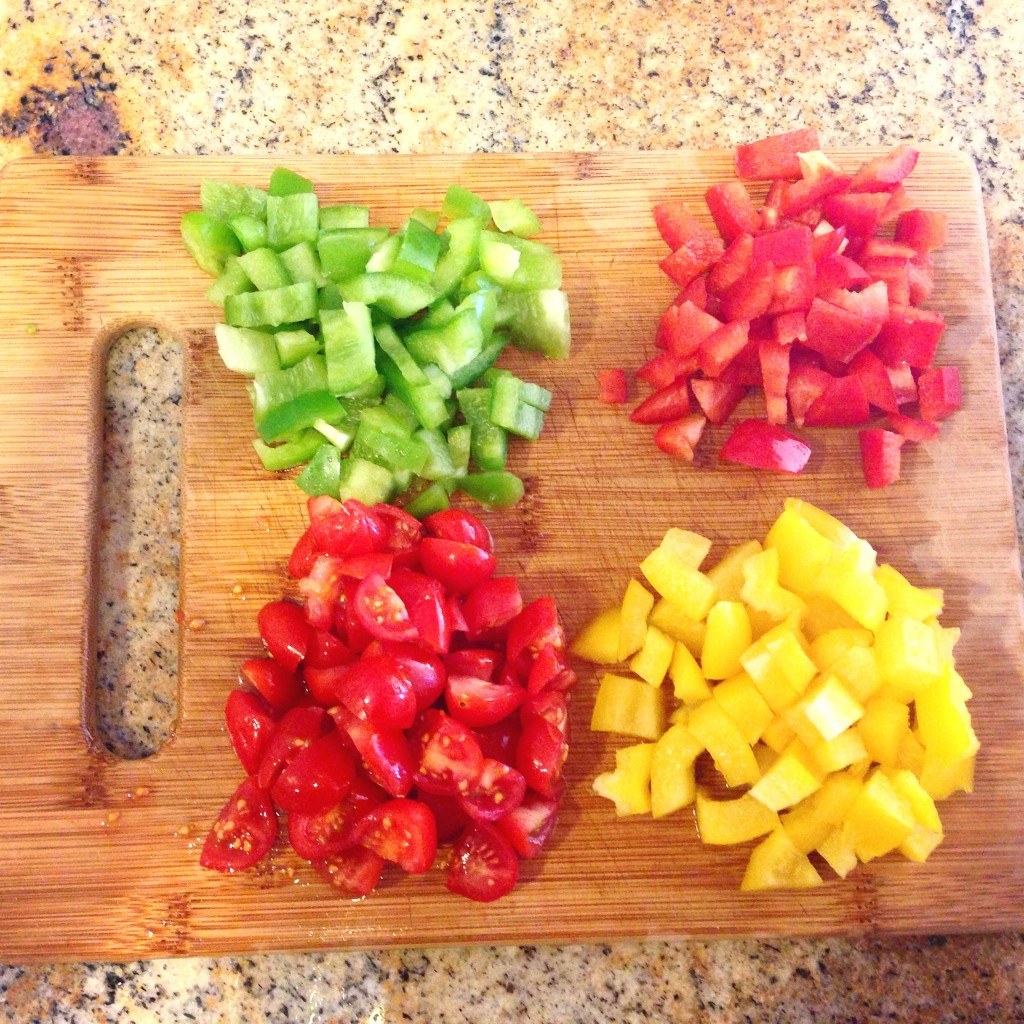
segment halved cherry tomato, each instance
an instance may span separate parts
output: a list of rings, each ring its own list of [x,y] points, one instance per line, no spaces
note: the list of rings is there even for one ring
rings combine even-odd
[[[412,789],[416,764],[406,735],[400,730],[375,729],[370,723],[354,715],[343,704],[330,709],[330,716],[349,737],[361,757],[367,774],[391,796],[405,796]]]
[[[245,661],[239,668],[243,679],[253,685],[275,710],[282,711],[292,707],[304,693],[302,683],[297,675],[273,658],[256,658]]]
[[[303,676],[310,695],[316,703],[325,708],[329,708],[340,702],[341,698],[343,685],[355,660],[345,664],[322,668],[317,668],[307,664],[303,671]]]
[[[516,577],[493,577],[480,583],[467,595],[462,608],[466,623],[467,636],[472,640],[487,635],[505,626],[519,615],[524,605]]]
[[[319,669],[336,667],[350,663],[355,657],[351,651],[333,634],[325,630],[314,630],[311,637],[304,662],[305,671],[311,667]]]
[[[314,545],[321,553],[336,556],[364,555],[372,552],[385,550],[387,534],[385,526],[374,512],[357,500],[347,500],[323,518],[315,519],[311,525]]]
[[[404,510],[388,504],[379,504],[374,507],[373,511],[385,527],[385,539],[384,548],[393,554],[395,567],[414,568],[418,565],[418,546],[423,535],[423,527],[420,522]]]
[[[384,653],[372,654],[365,651],[360,659],[347,668],[347,672],[340,688],[342,703],[356,716],[367,720],[374,728],[384,730],[401,730],[411,726],[417,714],[417,698],[413,685],[402,664],[396,659]]]
[[[516,766],[523,775],[531,789],[546,796],[554,793],[561,778],[562,767],[567,756],[568,746],[564,734],[548,720],[539,716],[530,716],[523,721],[523,731],[517,749]]]
[[[524,726],[533,718],[539,718],[544,720],[555,727],[564,737],[568,738],[569,721],[568,716],[568,702],[562,693],[552,690],[530,695],[525,699],[521,707],[520,716]]]
[[[277,819],[271,800],[251,776],[244,780],[224,806],[206,838],[200,858],[200,866],[221,871],[239,871],[254,865],[266,855],[273,845],[277,832]]]
[[[374,784],[357,776],[352,782],[347,794],[340,802],[322,811],[314,813],[289,812],[287,821],[289,840],[292,847],[299,856],[310,861],[319,861],[338,855],[353,845],[352,829],[356,821],[367,811],[388,799],[387,794]]]
[[[483,755],[510,765],[515,764],[515,754],[522,731],[520,717],[513,715],[492,725],[478,728],[474,732]]]
[[[466,829],[455,846],[446,883],[448,890],[473,900],[488,903],[500,898],[512,890],[518,879],[518,861],[514,849],[506,838],[492,826],[484,823],[475,823]]]
[[[329,856],[315,865],[317,871],[332,887],[353,896],[367,896],[374,890],[380,878],[385,861],[377,853],[362,846],[353,846],[343,851]]]
[[[565,647],[565,636],[554,599],[548,596],[529,603],[511,623],[509,627],[506,653],[508,662],[519,676],[526,676],[541,650],[547,645],[562,651]]]
[[[335,729],[298,751],[283,768],[272,786],[271,794],[275,803],[285,811],[311,814],[324,810],[337,803],[345,796],[355,776],[351,741],[342,733]]]
[[[258,615],[257,622],[260,634],[270,654],[288,670],[294,671],[305,657],[312,630],[301,607],[288,601],[273,601],[262,607]]]
[[[228,697],[225,708],[226,723],[232,747],[247,774],[252,775],[258,770],[259,764],[275,725],[275,719],[271,707],[260,694],[235,689]]]
[[[452,674],[473,676],[479,679],[492,680],[501,662],[501,656],[498,652],[484,648],[468,648],[458,651],[451,652],[446,656],[445,663],[447,671]]]
[[[410,617],[409,612],[404,602],[379,574],[371,574],[361,581],[354,595],[353,609],[358,622],[370,635],[379,639],[405,641],[417,639],[418,632]]]
[[[415,696],[417,712],[425,710],[435,703],[443,691],[447,674],[446,666],[438,657],[428,650],[415,644],[389,641],[375,641],[380,651],[398,662],[411,682]]]
[[[488,528],[479,518],[465,511],[450,508],[431,514],[422,521],[429,535],[438,538],[475,546],[489,553],[494,552],[493,539]]]
[[[535,793],[527,793],[520,805],[500,820],[496,826],[510,842],[519,855],[530,860],[537,855],[548,840],[556,825],[559,807],[558,801],[544,797]]]
[[[295,579],[303,578],[309,574],[318,554],[315,544],[313,528],[311,524],[305,531],[296,544],[289,558],[287,569],[289,575]]]
[[[433,815],[427,806],[417,801],[408,799],[394,799],[371,809],[354,825],[353,834],[356,842],[389,861],[397,864],[409,873],[423,873],[432,866],[437,846],[437,830]]]
[[[460,798],[429,793],[425,790],[417,792],[417,799],[429,807],[435,819],[439,842],[443,842],[462,832],[467,826],[471,820],[460,802]]]
[[[346,556],[340,559],[339,570],[343,576],[360,580],[375,573],[386,579],[390,576],[394,563],[394,555],[389,552],[372,552],[365,554],[359,554]]]
[[[496,560],[491,553],[474,545],[427,536],[420,545],[420,560],[426,572],[440,581],[447,590],[460,594],[466,593],[492,576],[496,566]]]
[[[437,709],[429,709],[421,715],[413,729],[412,738],[413,753],[417,760],[416,784],[424,790],[443,795],[456,795],[470,791],[479,778],[483,763],[483,755],[474,734],[463,724],[448,714]]]
[[[400,568],[393,572],[388,583],[406,606],[411,620],[417,631],[420,642],[439,654],[447,653],[451,643],[453,626],[443,587],[439,581],[418,572]]]
[[[327,495],[311,496],[307,501],[307,510],[311,525],[323,520],[343,509],[340,499]]]
[[[505,718],[519,707],[526,695],[525,689],[514,683],[504,685],[473,677],[449,674],[445,687],[446,705],[450,714],[464,724],[474,728],[493,724]]]
[[[341,559],[321,554],[316,557],[308,573],[299,581],[299,588],[305,598],[306,616],[310,624],[316,629],[327,630],[333,625],[335,608],[344,590],[345,578],[341,571]]]
[[[276,725],[268,741],[261,760],[257,777],[260,788],[269,790],[285,765],[313,742],[330,729],[330,719],[322,708],[298,706],[289,710]]]
[[[500,760],[485,758],[480,777],[471,791],[459,798],[467,814],[476,821],[495,821],[519,805],[526,792],[526,782],[521,773]]]

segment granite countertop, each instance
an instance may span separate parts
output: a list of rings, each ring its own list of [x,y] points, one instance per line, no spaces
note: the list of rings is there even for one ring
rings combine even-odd
[[[116,0],[7,0],[0,32],[0,162],[34,152],[79,154],[541,151],[727,146],[802,123],[819,125],[829,144],[874,144],[909,139],[963,148],[978,166],[985,198],[1018,524],[1024,524],[1024,350],[1014,343],[1024,328],[1024,128],[1024,10],[1017,0],[887,0],[841,6],[830,0],[532,3],[527,0],[318,2],[216,0],[142,5]],[[590,1022],[659,1019],[706,1021],[1024,1021],[1024,935],[898,939],[617,943],[613,945],[339,953],[0,968],[0,1019],[14,1021],[489,1021],[499,1019]],[[180,515],[168,468],[176,465],[181,358],[156,332],[138,330],[118,343],[109,371],[106,487],[126,499],[102,532],[120,556],[104,560],[100,582],[137,611],[128,619],[111,613],[101,622],[99,715],[108,744],[122,754],[154,749],[174,711],[177,592],[173,580]]]

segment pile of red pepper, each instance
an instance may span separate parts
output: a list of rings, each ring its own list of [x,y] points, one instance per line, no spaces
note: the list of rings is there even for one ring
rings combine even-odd
[[[739,179],[709,187],[705,199],[719,233],[702,226],[682,202],[664,202],[653,209],[658,229],[672,251],[659,266],[682,289],[661,320],[654,343],[660,351],[635,374],[655,389],[630,414],[634,422],[656,425],[655,443],[668,454],[690,461],[707,422],[723,425],[752,387],[764,393],[764,416],[740,421],[718,454],[721,459],[789,473],[801,473],[812,449],[784,428],[791,418],[798,426],[865,426],[860,435],[864,473],[869,487],[885,486],[899,478],[901,445],[938,437],[938,423],[962,405],[958,369],[933,365],[945,324],[940,313],[922,307],[933,291],[934,268],[931,253],[946,241],[946,216],[917,208],[902,183],[915,166],[919,153],[905,144],[865,164],[853,175],[844,173],[820,151],[817,131],[804,128],[737,148],[735,160],[738,178],[772,182],[760,208]],[[599,380],[604,401],[625,401],[625,375],[607,370]],[[887,427],[868,425],[874,410],[888,417]],[[894,223],[894,236],[882,237],[878,231]],[[917,403],[918,417],[906,414],[910,404]]]

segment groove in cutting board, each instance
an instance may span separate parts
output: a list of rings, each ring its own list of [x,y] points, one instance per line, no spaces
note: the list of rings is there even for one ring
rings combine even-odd
[[[488,515],[504,567],[520,576],[527,598],[553,592],[571,630],[614,601],[641,558],[671,524],[707,532],[717,547],[763,533],[788,494],[803,497],[835,512],[914,580],[947,588],[945,622],[963,627],[957,665],[976,695],[971,707],[982,745],[973,797],[958,796],[942,805],[948,838],[925,866],[885,858],[811,893],[740,894],[738,887],[748,850],[701,848],[689,817],[621,822],[588,788],[594,773],[609,764],[616,738],[590,735],[586,727],[596,682],[587,672],[574,703],[568,791],[556,839],[541,859],[523,865],[522,884],[510,897],[488,908],[450,897],[439,874],[396,880],[362,903],[341,902],[283,849],[258,873],[226,878],[197,868],[201,836],[241,775],[221,726],[223,703],[242,659],[258,651],[255,610],[286,587],[283,562],[303,526],[302,496],[291,482],[263,473],[250,449],[251,417],[242,384],[218,362],[212,331],[217,312],[203,297],[206,284],[180,246],[180,213],[196,206],[202,176],[264,184],[275,162],[263,159],[34,159],[9,165],[0,178],[0,272],[18,285],[0,294],[0,572],[9,585],[0,612],[0,744],[6,769],[0,778],[0,955],[9,960],[106,959],[296,948],[606,939],[616,936],[971,931],[1024,927],[1024,788],[1017,782],[1024,749],[1024,641],[1020,584],[983,216],[974,168],[955,152],[925,151],[909,187],[922,204],[950,215],[950,243],[936,258],[935,306],[950,323],[939,356],[962,367],[966,405],[936,444],[905,452],[903,481],[880,493],[861,486],[856,432],[805,431],[820,454],[809,472],[795,481],[712,464],[699,472],[658,455],[645,430],[596,400],[596,369],[638,365],[649,352],[658,317],[675,292],[655,266],[665,251],[649,216],[653,202],[681,196],[701,210],[704,189],[732,173],[729,153],[325,157],[290,161],[319,185],[323,201],[369,203],[375,223],[396,224],[415,206],[435,206],[452,180],[492,197],[519,195],[538,211],[564,263],[574,322],[574,358],[557,365],[514,353],[507,360],[556,392],[542,440],[517,447],[511,461],[530,489],[520,511]],[[119,762],[84,742],[81,715],[84,668],[92,657],[89,621],[101,425],[96,414],[106,341],[139,322],[167,328],[184,348],[182,608],[207,626],[181,637],[181,712],[175,736],[147,761]],[[847,166],[873,153],[852,149],[833,154]],[[241,581],[250,600],[242,604],[231,589]]]

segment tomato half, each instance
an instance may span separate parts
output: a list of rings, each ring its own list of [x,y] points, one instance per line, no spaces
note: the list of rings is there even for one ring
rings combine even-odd
[[[468,675],[480,679],[493,680],[502,658],[498,652],[485,648],[468,648],[458,651],[450,652],[444,660],[448,673],[459,675]]]
[[[288,601],[275,601],[267,604],[259,612],[257,621],[259,632],[270,654],[288,670],[294,671],[305,657],[312,632],[301,607]]]
[[[412,788],[416,764],[406,736],[401,730],[376,729],[368,722],[357,717],[342,704],[330,709],[330,714],[339,728],[343,730],[353,743],[369,776],[391,796],[405,796]]]
[[[447,653],[452,640],[453,625],[442,584],[437,580],[420,573],[405,569],[396,569],[387,582],[404,603],[421,642],[438,654]]]
[[[473,514],[457,509],[446,509],[430,515],[423,520],[423,524],[430,536],[475,546],[489,553],[494,552],[493,539],[487,526]]]
[[[244,661],[240,668],[241,678],[255,687],[259,692],[275,710],[282,711],[292,707],[303,694],[303,683],[297,675],[273,658],[255,658]]]
[[[287,822],[289,840],[292,847],[299,856],[310,861],[320,861],[339,854],[353,845],[352,829],[356,821],[369,809],[388,800],[387,794],[374,784],[356,775],[348,792],[340,802],[322,811],[314,813],[289,812]]]
[[[564,693],[573,689],[577,682],[576,674],[569,666],[565,652],[547,643],[541,650],[530,669],[527,682],[527,689],[530,694],[537,694],[551,690]]]
[[[333,624],[336,605],[344,591],[345,578],[341,570],[341,560],[328,555],[317,555],[307,575],[299,581],[299,588],[305,600],[306,618],[315,629],[329,630]]]
[[[460,798],[435,794],[420,789],[417,793],[417,799],[428,807],[434,815],[439,842],[445,842],[463,831],[471,820],[462,805]]]
[[[337,803],[345,796],[355,776],[355,766],[352,754],[352,744],[344,734],[335,729],[301,749],[284,767],[273,784],[271,794],[276,804],[287,812],[318,813]]]
[[[469,816],[478,821],[495,821],[519,805],[526,793],[526,783],[523,774],[501,761],[485,757],[480,777],[472,790],[459,798],[464,809]]]
[[[432,866],[437,846],[437,830],[433,815],[427,806],[417,801],[408,799],[394,799],[386,802],[368,811],[354,826],[353,835],[357,842],[386,860],[397,864],[410,874],[423,873]]]
[[[315,630],[311,637],[304,661],[304,669],[312,668],[332,668],[347,664],[354,660],[354,656],[342,642],[331,633],[324,630]]]
[[[315,519],[311,525],[313,532],[313,542],[319,552],[335,556],[363,555],[385,550],[387,533],[385,526],[373,512],[360,502],[348,499],[324,518]]]
[[[506,815],[498,822],[497,827],[511,843],[520,856],[531,859],[537,855],[548,840],[556,825],[559,807],[559,801],[533,793],[527,793],[520,805]]]
[[[510,765],[514,765],[516,752],[522,729],[520,716],[512,715],[492,725],[479,728],[474,730],[481,750],[484,756],[498,760]]]
[[[523,723],[523,729],[516,755],[516,766],[523,775],[529,787],[542,795],[552,795],[557,790],[568,749],[567,741],[562,731],[545,718],[538,716],[529,716]]]
[[[423,526],[417,519],[401,509],[387,504],[377,504],[373,510],[385,527],[385,548],[393,554],[395,567],[415,568],[419,562],[418,546],[423,535]]]
[[[476,784],[482,770],[483,756],[476,738],[467,727],[443,711],[431,708],[422,714],[413,729],[412,738],[413,752],[417,759],[416,784],[425,790],[442,795],[454,795],[467,792]]]
[[[379,650],[399,663],[412,684],[418,712],[425,710],[435,703],[443,691],[447,675],[446,667],[436,655],[416,644],[387,641],[377,641]]]
[[[256,777],[261,789],[269,790],[280,772],[291,759],[330,729],[330,720],[323,708],[298,706],[289,710],[276,725],[265,748]]]
[[[518,860],[511,844],[496,828],[484,823],[475,823],[466,829],[455,846],[446,884],[450,891],[479,902],[491,902],[502,897],[513,889],[518,879]]]
[[[534,661],[545,646],[552,646],[557,652],[565,649],[565,637],[554,599],[549,596],[534,601],[524,607],[519,615],[510,624],[507,645],[507,661],[520,676],[527,676]]]
[[[361,581],[354,595],[353,609],[357,620],[370,635],[379,639],[403,641],[417,639],[418,633],[404,602],[379,574],[371,574]]]
[[[502,629],[522,611],[523,605],[522,598],[516,577],[492,577],[480,583],[471,590],[463,604],[463,613],[467,626],[467,635],[472,639],[491,635],[494,631]]]
[[[266,855],[272,847],[277,835],[277,818],[270,798],[258,785],[254,778],[249,777],[244,780],[224,806],[206,838],[200,858],[200,866],[221,871],[239,871],[254,865]]]
[[[417,713],[417,699],[412,683],[399,660],[382,653],[372,654],[365,652],[360,660],[347,667],[347,672],[340,688],[341,701],[356,716],[367,720],[374,728],[383,730],[404,729],[412,725]]]
[[[384,860],[376,853],[362,846],[355,846],[330,856],[315,865],[317,871],[333,888],[352,896],[360,897],[369,895],[375,888],[379,881],[384,865]]]
[[[232,747],[247,774],[252,775],[258,770],[259,764],[275,725],[275,719],[271,707],[260,694],[236,689],[229,695],[225,708],[226,723]]]
[[[496,566],[496,559],[491,553],[473,545],[427,536],[420,545],[420,559],[425,571],[437,579],[450,591],[457,593],[467,593],[476,586],[492,576]]]
[[[511,680],[503,684],[467,676],[449,674],[445,688],[445,701],[449,714],[471,728],[491,725],[505,718],[518,708],[526,695],[525,689]]]
[[[537,718],[545,720],[553,726],[564,736],[568,739],[568,704],[562,693],[552,690],[548,690],[543,692],[529,695],[523,702],[520,713],[521,720],[525,726],[531,718]]]

